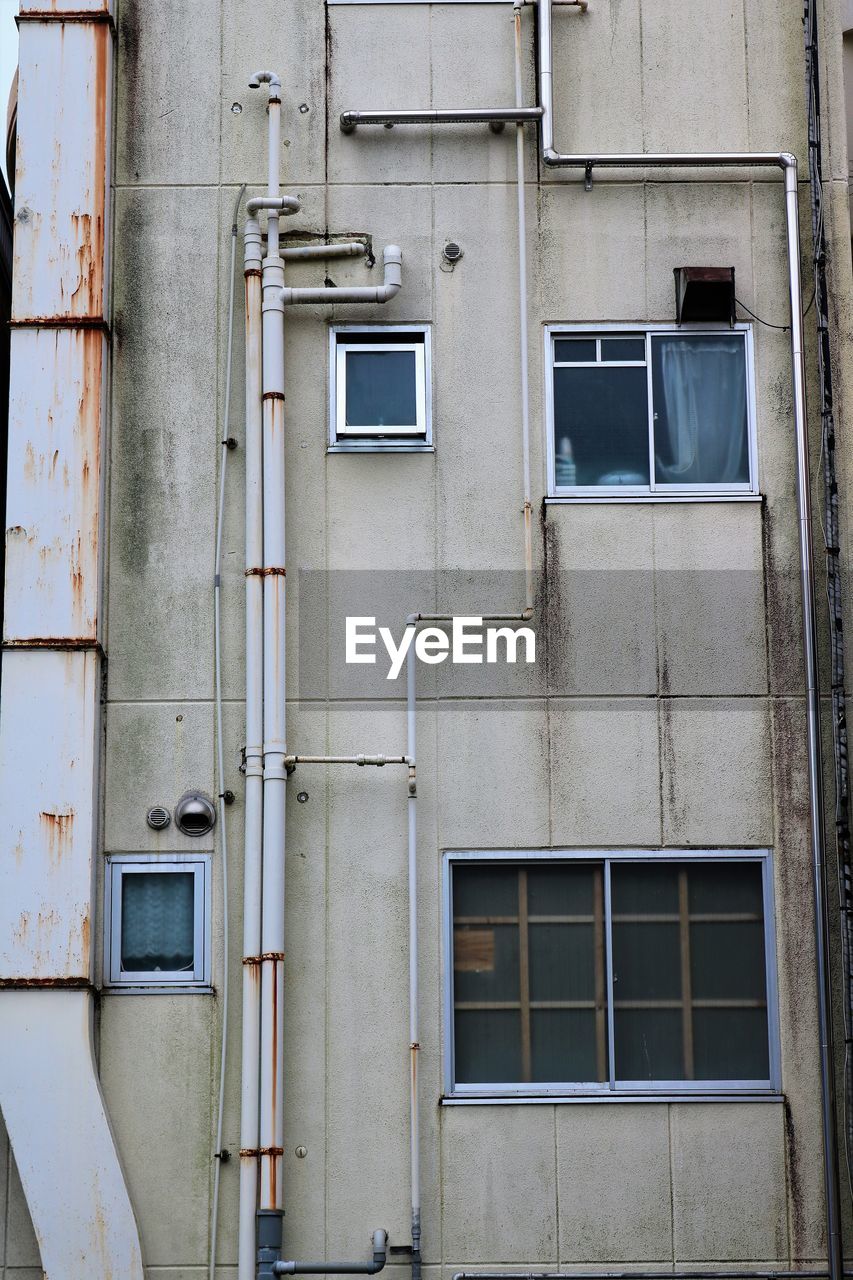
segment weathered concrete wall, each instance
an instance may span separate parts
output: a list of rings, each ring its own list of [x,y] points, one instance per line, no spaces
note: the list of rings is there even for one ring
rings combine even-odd
[[[419,716],[424,1252],[427,1280],[466,1264],[818,1264],[823,1256],[821,1160],[789,368],[786,334],[755,326],[761,504],[545,507],[534,547],[552,596],[552,646],[572,671],[562,695],[430,703]],[[144,813],[195,785],[214,793],[212,564],[224,363],[228,235],[237,187],[263,183],[266,125],[262,99],[244,86],[256,65],[275,67],[284,82],[283,182],[304,204],[287,226],[363,232],[404,247],[404,291],[375,318],[433,322],[435,455],[326,456],[327,316],[316,310],[287,317],[288,569],[521,569],[514,140],[474,129],[338,132],[341,108],[510,103],[512,95],[511,9],[502,5],[281,6],[271,0],[122,0],[119,6],[107,649],[109,657],[103,851],[123,853],[220,846],[148,829]],[[771,845],[774,849],[784,1103],[441,1106],[440,851],[453,847]],[[383,1224],[398,1245],[408,1241],[406,894],[404,790],[389,771],[299,773],[310,801],[288,810],[288,949],[286,1007],[286,1246],[289,1256],[347,1256],[365,1251],[369,1229]],[[799,0],[593,0],[589,16],[555,10],[556,141],[564,148],[792,149],[806,161]],[[787,323],[781,188],[774,174],[743,182],[598,174],[592,193],[564,174],[537,175],[533,134],[527,139],[534,506],[544,495],[542,323],[671,320],[673,266],[686,262],[735,263],[740,298],[773,324]],[[187,1280],[206,1268],[220,997],[103,995],[99,1054],[104,1088],[152,1277]],[[238,795],[229,815],[232,944],[228,967],[233,1016],[223,1143],[238,1150],[242,692],[242,453],[229,460],[223,589],[227,782]],[[299,704],[299,609],[289,615],[289,742],[301,752],[403,750],[403,704]],[[219,1255],[223,1277],[235,1274],[237,1161],[223,1168]],[[5,1280],[36,1264],[11,1179]],[[591,603],[571,587],[578,572],[629,574],[643,589]],[[747,584],[735,602],[702,591],[705,570]],[[214,974],[222,974],[220,869],[215,863]],[[440,270],[440,247],[452,237],[466,252],[453,274]],[[525,12],[526,101],[533,101],[532,12]],[[236,376],[232,430],[241,436],[242,376]],[[364,267],[339,265],[335,281],[360,278]],[[364,307],[335,318],[374,319]],[[320,279],[300,266],[292,281]]]

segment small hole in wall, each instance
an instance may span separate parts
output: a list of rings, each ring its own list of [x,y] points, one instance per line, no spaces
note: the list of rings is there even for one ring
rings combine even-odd
[[[234,102],[231,107],[231,111],[233,114],[238,115],[242,113],[242,105],[238,102]]]

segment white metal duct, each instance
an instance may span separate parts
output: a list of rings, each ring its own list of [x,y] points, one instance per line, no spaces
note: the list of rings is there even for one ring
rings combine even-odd
[[[16,1160],[49,1280],[143,1280],[138,1232],[100,1090],[92,1050],[92,918],[97,849],[98,752],[101,684],[100,604],[103,461],[108,345],[106,292],[113,23],[107,0],[22,0],[21,14],[10,404],[3,702],[0,712],[0,1053],[0,1105]]]

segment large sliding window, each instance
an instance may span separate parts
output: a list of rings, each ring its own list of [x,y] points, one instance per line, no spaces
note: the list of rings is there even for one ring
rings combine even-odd
[[[757,494],[751,331],[745,324],[734,329],[654,326],[629,330],[614,327],[594,332],[572,326],[551,326],[546,332],[548,371],[547,395],[550,496],[581,499],[705,498],[748,497]]]
[[[608,854],[446,854],[448,1017],[447,1093],[455,1096],[630,1092],[754,1093],[778,1090],[773,939],[769,855],[756,851],[709,853],[619,853]]]

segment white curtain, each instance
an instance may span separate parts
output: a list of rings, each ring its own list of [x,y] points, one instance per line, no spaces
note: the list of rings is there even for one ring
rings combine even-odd
[[[657,340],[665,405],[658,407],[655,424],[656,480],[671,484],[730,483],[747,480],[745,457],[746,425],[746,373],[743,341],[736,339],[672,337]],[[668,460],[663,462],[659,452],[665,443]]]

